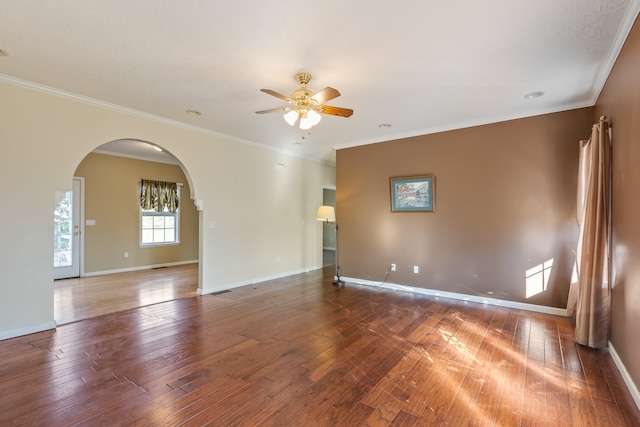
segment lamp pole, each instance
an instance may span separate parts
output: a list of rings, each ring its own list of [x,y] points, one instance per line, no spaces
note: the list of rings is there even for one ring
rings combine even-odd
[[[345,282],[341,279],[340,260],[339,255],[339,244],[338,233],[339,227],[337,222],[335,223],[336,235],[336,264],[337,266],[336,271],[336,275],[332,284],[336,286],[344,286]]]

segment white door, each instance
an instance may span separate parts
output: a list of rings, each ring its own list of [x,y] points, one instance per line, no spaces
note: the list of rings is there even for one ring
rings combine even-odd
[[[58,202],[55,209],[54,220],[54,258],[53,262],[54,270],[54,279],[60,279],[80,276],[80,251],[81,233],[82,229],[81,224],[81,200],[82,180],[77,178],[73,178],[73,190],[57,192],[56,197]]]

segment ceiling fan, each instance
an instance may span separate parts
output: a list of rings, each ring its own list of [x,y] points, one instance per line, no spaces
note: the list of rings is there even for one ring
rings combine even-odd
[[[319,123],[322,114],[332,115],[342,117],[350,117],[353,113],[352,109],[324,105],[324,103],[339,96],[339,91],[331,87],[327,87],[315,93],[309,90],[306,86],[312,78],[311,74],[304,72],[296,73],[296,78],[301,85],[299,89],[295,90],[290,97],[284,95],[269,89],[261,89],[261,91],[280,99],[292,105],[290,106],[258,111],[255,113],[260,114],[282,111],[285,111],[284,118],[287,123],[292,126],[300,119],[299,127],[306,130]]]

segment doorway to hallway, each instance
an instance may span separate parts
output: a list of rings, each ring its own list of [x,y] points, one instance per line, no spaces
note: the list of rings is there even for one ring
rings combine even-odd
[[[334,223],[323,223],[323,267],[335,265],[336,263],[336,228]],[[336,192],[335,188],[323,188],[323,205],[336,207]]]

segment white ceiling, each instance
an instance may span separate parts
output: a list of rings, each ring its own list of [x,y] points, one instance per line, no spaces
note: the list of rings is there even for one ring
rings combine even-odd
[[[426,0],[324,0],[320,2],[277,0],[0,0],[0,49],[9,55],[0,58],[0,80],[89,99],[114,108],[130,110],[252,143],[314,159],[331,159],[335,149],[593,105],[640,8],[640,0],[487,0],[430,1]],[[300,86],[293,76],[300,71],[308,71],[314,76],[308,87],[315,92],[329,85],[343,94],[327,104],[356,110],[351,118],[327,116],[302,140],[303,131],[288,126],[279,113],[259,115],[254,111],[285,106],[283,101],[259,91],[264,87],[288,95]],[[542,98],[524,99],[525,93],[544,91]],[[198,118],[185,113],[189,109],[202,112]]]

